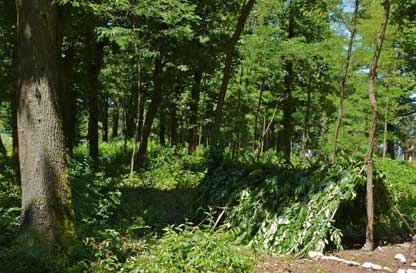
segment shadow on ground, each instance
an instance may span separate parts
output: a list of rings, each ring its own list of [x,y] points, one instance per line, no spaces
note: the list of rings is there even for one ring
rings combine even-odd
[[[182,188],[164,189],[140,187],[124,187],[119,189],[121,193],[121,202],[113,217],[113,223],[117,226],[130,227],[140,229],[140,225],[157,233],[160,234],[165,227],[171,225],[176,225],[184,223],[193,216],[192,205],[195,193],[195,189],[191,188]]]

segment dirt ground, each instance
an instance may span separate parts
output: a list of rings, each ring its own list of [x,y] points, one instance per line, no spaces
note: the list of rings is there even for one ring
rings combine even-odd
[[[264,273],[336,273],[340,272],[357,273],[382,272],[397,272],[398,269],[405,269],[416,268],[411,266],[415,258],[412,250],[413,248],[410,243],[403,243],[405,244],[400,244],[378,247],[372,252],[366,252],[359,249],[351,250],[345,250],[332,253],[328,253],[325,255],[331,255],[348,260],[354,261],[359,263],[370,262],[381,266],[390,268],[392,270],[376,270],[355,266],[350,266],[340,262],[323,260],[301,259],[297,259],[286,257],[275,257],[265,256],[260,259],[257,266],[257,272]],[[394,256],[399,253],[405,255],[408,263],[404,264],[394,259]]]

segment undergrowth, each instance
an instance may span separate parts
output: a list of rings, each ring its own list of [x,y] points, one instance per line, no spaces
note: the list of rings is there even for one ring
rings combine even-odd
[[[63,249],[46,242],[40,237],[20,238],[18,232],[20,209],[20,189],[14,178],[11,162],[0,158],[0,272],[68,273],[127,272],[252,272],[255,264],[254,253],[259,250],[266,250],[273,254],[285,253],[303,255],[309,250],[320,251],[329,246],[342,247],[343,233],[362,231],[365,218],[365,171],[361,160],[340,158],[338,164],[332,165],[318,159],[307,161],[294,160],[290,165],[271,152],[265,153],[257,163],[250,153],[241,153],[238,161],[230,154],[215,150],[198,149],[194,155],[188,155],[186,148],[168,148],[152,144],[144,169],[130,177],[130,165],[131,147],[120,142],[100,145],[101,159],[98,165],[89,160],[86,146],[77,147],[70,165],[70,173],[78,236]],[[415,166],[401,161],[376,161],[376,233],[383,229],[395,234],[406,235],[407,224],[413,227],[416,223],[416,209]],[[397,213],[392,208],[391,203],[400,211],[402,218],[397,219]]]

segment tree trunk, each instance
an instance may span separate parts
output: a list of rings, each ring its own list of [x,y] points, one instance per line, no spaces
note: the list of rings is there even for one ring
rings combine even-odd
[[[309,89],[308,88],[307,95],[307,103],[306,110],[304,118],[304,126],[302,134],[301,147],[300,159],[303,160],[305,157],[305,152],[306,146],[308,143],[309,131],[308,133],[309,127],[310,110],[311,106],[311,93]]]
[[[162,110],[159,114],[159,135],[160,145],[162,146],[166,146],[165,133],[166,133],[165,126],[165,114]]]
[[[130,169],[130,177],[133,177],[134,173],[134,168],[136,155],[137,143],[140,140],[141,136],[141,131],[143,115],[144,111],[142,105],[142,95],[141,70],[141,65],[138,46],[136,40],[134,44],[135,51],[137,71],[137,92],[138,90],[137,99],[137,115],[135,133],[136,134],[133,140],[133,149],[131,158]],[[133,25],[133,30],[135,30],[134,26]]]
[[[171,116],[170,121],[170,130],[171,144],[172,146],[176,146],[178,143],[178,130],[177,132],[178,125],[177,112],[177,108],[176,101],[173,101],[172,104]]]
[[[148,141],[155,116],[162,99],[161,72],[162,74],[162,56],[155,59],[154,82],[154,92],[152,98],[146,117],[144,125],[143,130],[140,146],[138,153],[138,158],[137,162],[138,168],[142,168],[144,165],[145,156],[147,151]]]
[[[390,8],[390,1],[386,0],[384,3],[384,12],[380,32],[377,41],[376,48],[372,63],[370,68],[368,86],[369,84],[369,99],[371,106],[371,126],[369,136],[368,150],[366,159],[367,163],[367,219],[366,238],[366,242],[363,249],[371,251],[374,249],[373,230],[374,211],[373,190],[373,171],[374,167],[373,160],[373,155],[376,133],[378,112],[375,91],[375,82],[377,74],[377,70],[378,62],[380,57],[385,36],[388,23]]]
[[[291,140],[293,132],[293,126],[292,115],[293,111],[292,98],[292,86],[294,73],[293,70],[293,64],[291,61],[287,61],[286,68],[287,74],[285,77],[285,92],[283,112],[283,147],[284,157],[287,162],[290,162],[291,156]]]
[[[258,121],[261,108],[262,104],[264,89],[265,83],[265,79],[263,79],[261,87],[260,92],[259,100],[258,101],[257,106],[254,123],[254,129],[253,148],[253,153],[256,151],[257,147],[257,143],[258,135],[257,130],[258,132]]]
[[[17,65],[18,69],[17,90],[17,123],[19,139],[19,150],[22,191],[21,229],[23,234],[36,233],[43,235],[52,240],[61,243],[68,237],[75,235],[74,216],[72,207],[69,180],[67,156],[65,150],[65,140],[61,107],[63,95],[62,78],[61,74],[63,70],[61,53],[62,43],[62,21],[56,5],[50,0],[31,1],[27,0],[17,0]]]
[[[245,23],[255,3],[255,0],[248,0],[248,2],[244,5],[237,23],[236,29],[231,39],[227,44],[225,65],[223,73],[223,77],[218,98],[213,127],[212,134],[212,145],[215,146],[218,144],[221,122],[222,120],[224,102],[228,86],[228,83],[231,76],[232,68],[233,54],[237,43],[240,37],[245,25]]]
[[[286,60],[286,74],[284,80],[285,86],[283,114],[283,130],[282,134],[283,138],[283,151],[284,157],[287,162],[290,162],[292,149],[291,144],[292,139],[293,129],[292,113],[294,112],[292,102],[292,91],[294,79],[293,63],[292,60]],[[294,31],[294,27],[295,22],[290,1],[289,2],[289,14],[288,37],[289,40],[295,36]]]
[[[113,108],[112,117],[112,130],[111,139],[113,140],[118,137],[119,121],[120,118],[119,113],[119,109],[116,103]]]
[[[94,161],[99,161],[98,134],[98,80],[103,60],[103,44],[97,42],[97,38],[93,30],[90,30],[89,41],[89,52],[88,75],[89,79],[88,88],[88,110],[89,114],[88,131],[89,155]]]
[[[19,154],[18,128],[17,127],[17,99],[18,101],[17,94],[17,85],[15,84],[12,88],[10,94],[11,119],[12,127],[12,157],[13,165],[15,172],[16,179],[18,182],[21,181],[20,169]],[[14,61],[17,62],[16,57],[14,57]]]
[[[74,72],[75,58],[75,54],[73,45],[69,45],[68,49],[64,53],[65,56],[63,62],[63,89],[64,103],[62,108],[64,120],[63,126],[64,128],[66,148],[70,156],[72,156],[73,149],[74,143],[75,127],[76,119],[76,94],[73,88]]]
[[[188,142],[189,144],[188,149],[188,153],[191,154],[195,151],[198,139],[198,135],[197,137],[198,131],[198,117],[200,94],[200,89],[202,78],[202,72],[198,70],[198,71],[195,72],[194,77],[194,81],[193,86],[191,91],[190,118],[189,122],[191,127],[189,131]]]
[[[339,111],[337,119],[334,139],[333,146],[333,163],[336,163],[337,151],[337,144],[340,130],[342,122],[344,110],[344,102],[346,87],[348,79],[349,73],[349,68],[351,61],[353,45],[356,33],[357,20],[359,9],[359,0],[355,0],[355,7],[353,15],[352,24],[351,36],[350,37],[346,61],[344,69],[344,73],[343,78],[341,82],[341,88],[339,106]]]
[[[2,140],[2,137],[0,133],[0,153],[5,159],[7,156],[7,151]]]
[[[102,113],[103,111],[102,129],[102,141],[104,142],[108,142],[108,108],[109,108],[107,99],[104,99],[103,104],[103,108]]]

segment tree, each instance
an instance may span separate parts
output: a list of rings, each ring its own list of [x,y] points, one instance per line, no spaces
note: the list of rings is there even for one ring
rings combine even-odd
[[[373,189],[373,167],[374,169],[373,156],[377,124],[378,110],[375,89],[375,83],[377,75],[377,68],[381,53],[386,33],[389,18],[390,8],[390,0],[385,0],[384,5],[384,13],[378,38],[372,63],[370,67],[368,85],[369,95],[369,99],[371,106],[371,126],[369,136],[368,150],[366,159],[367,165],[367,219],[366,242],[363,248],[371,251],[374,249],[373,230],[374,212]]]
[[[349,73],[352,54],[353,46],[354,41],[356,33],[356,27],[359,9],[359,0],[355,0],[355,5],[354,12],[352,16],[352,25],[350,39],[349,41],[347,55],[345,64],[343,77],[341,83],[341,89],[339,101],[339,109],[335,131],[334,141],[333,148],[333,163],[336,163],[337,151],[337,145],[339,134],[340,129],[344,113],[344,103],[345,95]]]
[[[16,0],[18,18],[17,23],[17,95],[18,109],[17,114],[19,141],[19,150],[22,191],[21,229],[24,234],[37,233],[57,242],[62,242],[68,237],[75,234],[74,218],[69,181],[67,156],[65,150],[65,141],[63,125],[63,118],[61,112],[63,90],[61,83],[63,69],[61,52],[63,35],[61,16],[58,6],[51,0],[32,1],[26,0]]]
[[[212,143],[215,147],[218,143],[219,136],[221,123],[223,112],[224,101],[232,71],[232,66],[234,50],[243,30],[247,19],[255,3],[255,0],[249,0],[244,6],[238,19],[237,24],[235,31],[233,35],[229,41],[226,48],[226,55],[225,64],[224,68],[222,81],[218,97],[212,133]]]

